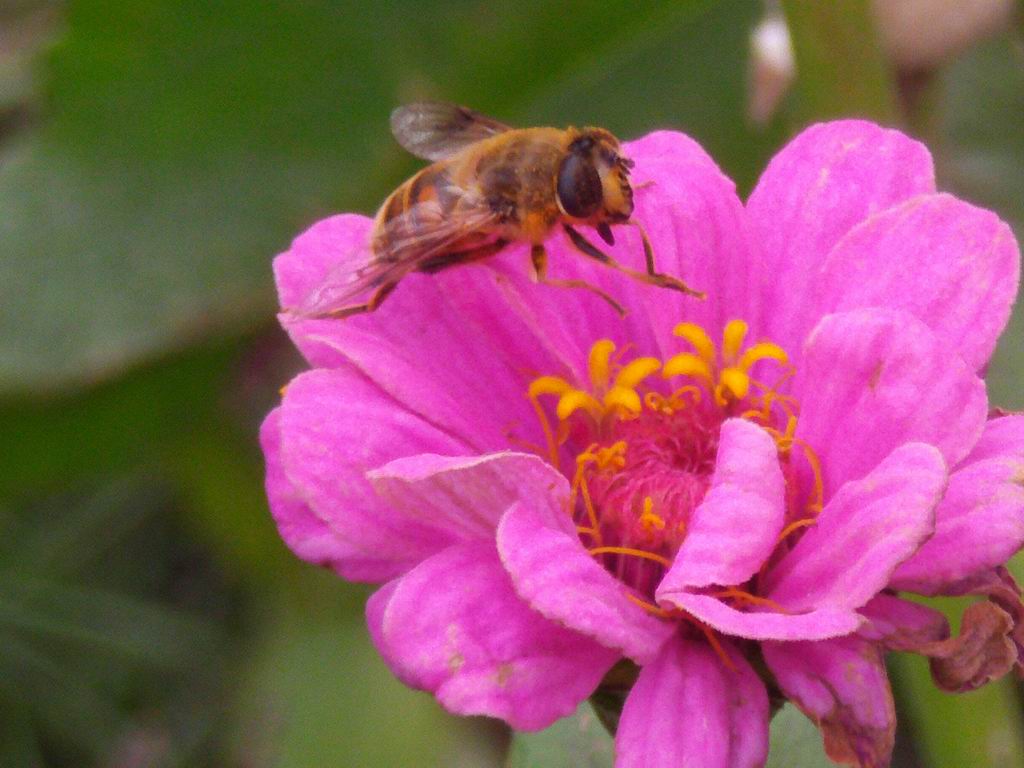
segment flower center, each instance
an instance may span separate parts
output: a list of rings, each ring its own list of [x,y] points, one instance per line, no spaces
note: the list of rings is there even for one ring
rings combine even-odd
[[[820,472],[814,452],[795,436],[799,403],[778,388],[794,374],[784,350],[768,340],[746,345],[748,325],[739,319],[727,323],[720,346],[715,344],[700,325],[680,322],[673,331],[692,348],[666,359],[639,357],[623,363],[622,354],[609,339],[598,340],[590,349],[588,387],[579,387],[558,376],[540,376],[527,390],[546,437],[548,459],[571,478],[570,510],[584,545],[606,568],[644,600],[649,600],[686,536],[690,517],[708,491],[716,460],[720,427],[725,419],[738,417],[757,422],[775,439],[787,484],[787,525],[779,541],[813,522],[821,506]],[[808,492],[801,492],[789,459],[796,445],[810,467],[813,483]],[[771,385],[752,377],[751,371],[757,362],[772,361],[778,373]],[[727,586],[721,596],[731,601],[748,605],[757,598],[739,585]],[[553,424],[540,400],[545,396],[557,396]]]

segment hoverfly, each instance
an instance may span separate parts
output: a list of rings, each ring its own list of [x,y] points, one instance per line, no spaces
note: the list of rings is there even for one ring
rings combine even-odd
[[[656,272],[651,244],[639,223],[631,219],[634,195],[627,176],[635,163],[621,154],[619,141],[607,130],[595,127],[559,129],[548,127],[514,129],[463,107],[447,103],[421,102],[397,108],[391,115],[391,129],[399,144],[415,156],[433,161],[390,194],[376,215],[363,265],[330,276],[296,311],[300,316],[341,318],[375,310],[410,272],[434,273],[450,267],[489,258],[511,242],[530,242],[532,275],[536,283],[593,290],[623,315],[623,308],[603,290],[581,280],[560,280],[547,277],[547,257],[544,242],[559,223],[574,247],[584,255],[646,283],[672,289],[700,298],[705,296],[674,277]],[[576,229],[576,225],[591,225],[608,245],[614,244],[611,225],[628,224],[639,228],[645,253],[646,272],[624,266],[592,244]],[[373,291],[363,303],[352,303],[369,291]]]

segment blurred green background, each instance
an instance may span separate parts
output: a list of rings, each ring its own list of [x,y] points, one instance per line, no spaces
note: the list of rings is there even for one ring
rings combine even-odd
[[[859,114],[904,127],[927,142],[936,155],[941,186],[995,210],[1024,236],[1024,13],[1013,2],[903,2],[927,13],[901,32],[890,2],[783,2],[799,70],[792,87],[750,39],[767,6],[754,0],[520,2],[263,0],[0,0],[0,766],[502,766],[509,735],[491,722],[450,719],[427,696],[407,691],[390,677],[369,644],[361,614],[366,591],[295,560],[276,536],[264,502],[257,425],[302,364],[276,325],[270,259],[311,222],[333,211],[368,212],[418,164],[400,152],[386,129],[391,108],[419,97],[456,100],[515,124],[599,124],[629,138],[661,126],[682,129],[701,141],[746,195],[771,153],[809,120]],[[1024,688],[1010,680],[960,698],[934,692],[919,659],[896,659],[892,665],[901,718],[896,764],[904,768],[1024,766]],[[555,731],[513,743],[511,765],[610,765],[607,744],[587,711]],[[989,370],[991,397],[997,406],[1024,408],[1024,314],[1019,310]],[[788,709],[776,721],[772,766],[826,766],[816,739]],[[921,38],[950,25],[963,33],[920,53]],[[773,109],[750,109],[776,85],[781,93]]]

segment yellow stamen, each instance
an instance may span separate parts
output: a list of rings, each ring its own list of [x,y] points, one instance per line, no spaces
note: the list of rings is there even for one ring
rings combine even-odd
[[[581,390],[574,389],[564,393],[559,399],[556,409],[556,414],[560,421],[566,421],[575,411],[581,408],[585,409],[596,419],[600,419],[603,414],[602,405],[590,394]]]
[[[578,489],[583,499],[585,509],[595,541],[600,545],[601,539],[600,525],[596,511],[591,498],[586,480],[581,467],[577,473],[577,477],[574,482],[574,489]],[[571,494],[573,506],[569,511],[573,511],[575,493]]]
[[[635,415],[640,413],[642,409],[642,403],[638,394],[632,389],[618,386],[614,386],[605,396],[603,402],[604,408],[609,411],[613,410],[617,407]]]
[[[658,392],[650,391],[645,394],[643,400],[644,404],[649,410],[666,413],[671,413],[672,409],[668,407],[666,398]]]
[[[610,358],[615,349],[615,345],[610,339],[601,339],[592,345],[589,355],[588,367],[591,383],[594,388],[600,390],[607,386],[610,376]]]
[[[550,394],[561,395],[573,389],[573,386],[563,378],[555,376],[542,376],[533,380],[528,389],[528,397],[535,398],[541,395]]]
[[[694,323],[684,322],[676,325],[673,330],[673,334],[686,339],[694,348],[698,356],[710,366],[715,363],[715,347],[704,328]]]
[[[812,517],[798,520],[786,526],[779,535],[777,540],[779,544],[791,534],[797,530],[807,527],[816,523],[816,518]]]
[[[646,611],[660,618],[674,618],[675,616],[673,612],[662,608],[654,604],[637,597],[631,593],[626,593],[626,597],[632,602],[642,608]]]
[[[766,598],[754,595],[738,588],[733,587],[722,590],[715,595],[720,598],[724,597],[743,601],[753,605],[760,605],[768,607],[781,613],[789,613],[786,609],[776,602]]]
[[[531,394],[528,398],[537,416],[544,434],[548,452],[548,458],[553,467],[558,467],[558,444],[545,411],[539,402],[536,396]]]
[[[683,395],[691,395],[694,405],[699,404],[702,399],[702,391],[699,387],[692,385],[686,385],[675,390],[672,394],[672,398],[673,404],[681,408],[687,406]]]
[[[689,353],[681,353],[670,358],[665,364],[662,370],[662,376],[666,378],[681,375],[699,378],[709,383],[713,382],[711,366],[702,357]]]
[[[824,491],[823,486],[823,477],[820,462],[813,448],[805,441],[799,438],[793,438],[793,442],[800,447],[811,469],[813,477],[813,482],[812,501],[808,503],[808,507],[816,511],[821,511],[823,504]]]
[[[667,568],[671,566],[671,561],[667,558],[648,551],[628,547],[610,546],[601,546],[588,550],[590,555],[595,556],[605,554],[618,554],[632,556],[656,562]]]
[[[599,469],[602,470],[612,469],[616,471],[621,470],[625,465],[625,456],[627,448],[627,442],[620,440],[607,447],[599,449],[596,454],[596,462]]]
[[[615,387],[634,389],[645,379],[657,371],[661,366],[661,361],[652,357],[643,357],[632,361],[621,369],[615,377]]]
[[[732,364],[737,358],[741,349],[749,329],[748,324],[744,321],[735,319],[728,322],[723,332],[723,344],[722,348],[723,358],[728,364]]]
[[[729,367],[722,371],[719,378],[720,385],[737,400],[742,400],[747,396],[750,386],[750,381],[749,377],[741,368],[733,367]]]
[[[788,364],[788,357],[783,349],[779,346],[770,342],[759,342],[746,349],[739,361],[739,366],[742,370],[747,371],[757,362],[764,359],[772,359],[784,365]]]

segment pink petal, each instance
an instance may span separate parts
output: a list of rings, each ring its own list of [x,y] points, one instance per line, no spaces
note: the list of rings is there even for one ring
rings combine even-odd
[[[910,312],[928,325],[947,349],[956,349],[973,370],[986,364],[1008,319],[1019,281],[1020,255],[1013,232],[994,214],[944,194],[920,196],[865,220],[840,240],[824,262],[817,293],[819,305],[833,312],[868,306],[885,306]]]
[[[772,309],[765,319],[765,332],[795,357],[800,353],[804,334],[824,312],[813,292],[814,277],[828,252],[856,225],[869,216],[915,196],[934,192],[934,172],[928,149],[903,134],[865,121],[846,120],[810,126],[795,138],[772,159],[746,204],[753,235],[762,247],[766,264],[764,281],[766,306]]]
[[[384,619],[387,607],[393,595],[402,581],[402,577],[398,577],[381,586],[368,599],[365,608],[368,632],[375,647],[392,670],[400,668],[398,661],[388,646],[384,632]]]
[[[893,575],[892,586],[897,589],[929,594],[941,592],[943,588],[981,571],[1003,565],[1024,545],[1024,455],[1005,455],[975,462],[951,475],[948,488],[936,512],[935,534],[915,555],[901,565]]]
[[[872,644],[854,637],[811,643],[766,643],[762,646],[765,660],[784,694],[822,729],[827,754],[838,763],[866,766],[888,766],[894,741],[895,715],[893,700],[880,650]]]
[[[847,635],[857,630],[863,622],[862,616],[850,609],[828,605],[802,613],[781,613],[772,611],[742,612],[727,605],[716,597],[686,592],[670,593],[658,592],[659,602],[679,608],[718,631],[731,636],[755,640],[819,640]]]
[[[941,498],[947,478],[944,462],[936,449],[928,445],[911,443],[896,449],[863,479],[849,482],[840,488],[796,545],[767,575],[763,589],[767,597],[792,610],[805,610],[826,606],[855,609],[866,603],[886,586],[894,569],[913,554],[933,532],[935,507]]]
[[[398,677],[408,685],[433,693],[450,712],[462,715],[485,715],[501,718],[517,729],[532,730],[546,727],[559,718],[571,714],[582,700],[591,694],[616,659],[615,653],[540,616],[517,597],[491,543],[472,542],[456,545],[428,559],[402,577],[390,593],[383,591],[379,604],[369,607],[370,623],[379,625],[374,635],[384,657]]]
[[[793,390],[801,402],[798,435],[816,451],[823,469],[826,499],[845,481],[862,477],[897,446],[917,440],[937,446],[951,467],[965,457],[984,429],[987,407],[984,383],[920,321],[907,313],[885,309],[858,309],[825,317],[810,335]]]
[[[619,651],[641,664],[649,662],[676,628],[675,622],[664,621],[649,614],[627,597],[627,589],[586,552],[579,540],[568,514],[562,514],[560,523],[552,519],[550,512],[532,505],[520,504],[510,509],[499,526],[497,539],[499,553],[520,597],[545,616]]]
[[[725,585],[743,583],[756,573],[775,547],[785,518],[784,497],[785,487],[774,441],[763,429],[746,420],[728,419],[721,427],[716,465],[710,490],[694,511],[688,526],[686,537],[658,590],[673,591],[716,584]]]
[[[380,497],[396,511],[409,519],[446,532],[455,540],[492,539],[501,517],[515,502],[550,503],[558,510],[566,509],[569,491],[565,477],[540,458],[530,454],[505,452],[471,457],[450,457],[424,454],[396,459],[366,475]]]
[[[877,596],[859,610],[867,620],[858,634],[862,638],[883,644],[887,650],[906,651],[917,651],[923,647],[949,637],[950,629],[945,615],[934,609],[884,593]]]
[[[307,298],[332,272],[350,269],[355,270],[362,266],[366,256],[365,249],[372,223],[370,218],[356,214],[342,214],[325,219],[314,224],[295,239],[289,250],[279,255],[274,262],[274,271],[281,308],[288,310],[301,307]],[[316,345],[312,345],[310,362],[316,366],[327,366],[337,361],[330,350],[323,350],[325,357],[317,359]]]
[[[289,481],[281,462],[281,408],[269,412],[260,429],[260,440],[266,465],[266,495],[273,521],[277,524],[281,537],[293,552],[304,560],[338,570],[345,578],[355,581],[378,581],[386,579],[391,567],[391,561],[377,562],[345,543],[326,522],[316,516],[302,500],[294,485]]]
[[[727,643],[723,644],[736,670],[729,670],[705,643],[680,637],[667,642],[655,660],[643,668],[625,703],[616,735],[616,768],[678,768],[683,765],[704,768],[761,768],[766,760],[768,748],[768,701],[764,684],[742,656]]]
[[[395,576],[455,541],[451,532],[425,521],[412,520],[378,497],[365,477],[368,471],[398,457],[419,452],[465,454],[468,449],[438,428],[399,407],[362,376],[347,368],[313,370],[300,375],[288,386],[279,413],[281,462],[288,481],[308,508],[362,558],[391,564],[376,574],[379,579]]]
[[[1024,456],[1024,414],[1010,414],[990,419],[986,424],[983,433],[967,458],[962,462],[966,464],[1000,456]]]
[[[373,582],[385,580],[394,571],[394,562],[389,558],[376,558],[370,553],[358,550],[342,538],[326,523],[314,514],[285,474],[280,455],[280,407],[268,414],[261,428],[260,439],[266,462],[266,475],[265,486],[271,512],[282,538],[297,556],[307,561],[333,569],[348,580]]]

